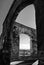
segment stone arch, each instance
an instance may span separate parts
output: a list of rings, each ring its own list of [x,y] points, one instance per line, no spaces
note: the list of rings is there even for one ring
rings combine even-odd
[[[19,11],[21,11],[26,6],[30,4],[34,4],[35,7],[35,12],[36,12],[37,40],[39,41],[37,43],[38,44],[38,49],[39,51],[43,51],[44,50],[44,33],[43,33],[43,30],[44,30],[44,25],[43,24],[41,24],[41,21],[43,23],[44,20],[44,10],[43,9],[44,9],[43,5],[44,6],[43,1],[42,0],[15,0],[13,4],[11,7],[8,14],[4,22],[6,22],[6,30],[8,34],[8,30],[10,32],[10,29],[13,22],[12,21],[13,20],[16,19],[17,16]],[[41,53],[40,53],[40,56],[41,56]],[[23,5],[22,3],[24,3]],[[41,52],[44,53],[44,52]],[[41,43],[43,43],[41,44]],[[21,6],[20,5],[21,5]],[[20,7],[19,7],[20,6]],[[14,17],[15,16],[15,17]],[[43,45],[42,44],[43,44]]]

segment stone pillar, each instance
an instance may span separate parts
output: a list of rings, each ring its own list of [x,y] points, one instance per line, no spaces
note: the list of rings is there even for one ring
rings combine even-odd
[[[38,57],[40,61],[41,61],[39,65],[43,63],[44,61],[43,62],[44,58],[44,0],[36,0],[35,5],[36,15],[36,19],[37,31],[37,37],[38,43],[37,41],[38,47]]]

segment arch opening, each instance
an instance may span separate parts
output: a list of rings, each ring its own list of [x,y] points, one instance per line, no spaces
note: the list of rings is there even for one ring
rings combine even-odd
[[[20,11],[20,12],[17,17],[15,21],[19,23],[23,24],[29,27],[36,29],[36,25],[35,14],[35,9],[33,4],[29,5]]]

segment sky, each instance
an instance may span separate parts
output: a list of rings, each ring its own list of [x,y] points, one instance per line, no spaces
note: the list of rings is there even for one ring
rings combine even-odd
[[[2,33],[2,29],[3,25],[2,25],[5,19],[5,17],[6,17],[9,10],[13,1],[14,0],[0,0],[0,35]]]
[[[28,35],[24,34],[20,34],[20,40],[19,44],[20,42],[19,49],[22,50],[30,50],[30,37]]]
[[[26,7],[21,11],[16,19],[16,23],[17,22],[21,23],[29,27],[36,29],[36,25],[35,14],[35,9],[33,4],[31,5],[30,5]]]
[[[18,16],[16,20],[16,22],[19,22],[23,24],[33,28],[36,29],[35,20],[35,10],[33,5],[30,5],[28,6],[21,11]],[[0,0],[0,35],[2,32],[3,25],[2,25],[7,15],[12,3],[13,3],[13,0]]]

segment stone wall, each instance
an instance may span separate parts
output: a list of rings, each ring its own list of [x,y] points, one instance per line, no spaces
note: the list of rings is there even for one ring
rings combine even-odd
[[[16,60],[26,60],[24,56],[24,58],[20,57],[19,56],[19,35],[21,34],[25,34],[29,36],[30,36],[33,48],[31,48],[33,49],[33,53],[34,57],[37,53],[37,41],[36,34],[36,30],[26,26],[16,22],[14,22],[12,27],[11,36],[10,34],[12,48],[11,49],[11,61]],[[32,52],[31,53],[32,50],[30,52],[31,54]],[[29,58],[28,57],[28,59],[29,59]]]

